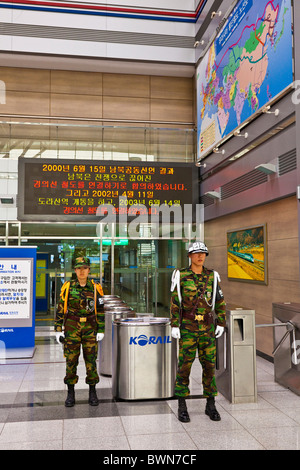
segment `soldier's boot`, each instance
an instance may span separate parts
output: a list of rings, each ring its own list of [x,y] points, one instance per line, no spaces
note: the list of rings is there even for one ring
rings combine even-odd
[[[75,404],[75,394],[74,385],[70,384],[68,384],[68,392],[67,399],[65,401],[65,406],[68,407],[73,407]]]
[[[190,419],[186,404],[185,398],[183,397],[179,397],[178,400],[178,420],[185,423],[190,422]]]
[[[89,385],[89,405],[94,406],[98,406],[99,402],[96,391],[95,385]]]
[[[220,415],[217,410],[215,406],[215,398],[213,397],[208,397],[207,400],[205,412],[205,414],[209,416],[211,420],[216,421],[220,421],[221,419]]]

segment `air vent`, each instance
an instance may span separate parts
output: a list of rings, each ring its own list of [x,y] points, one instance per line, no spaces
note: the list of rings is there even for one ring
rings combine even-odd
[[[123,31],[120,32],[116,31],[67,27],[47,26],[41,25],[10,23],[0,23],[0,35],[57,39],[114,43],[140,45],[183,48],[194,48],[194,37],[190,36],[185,36],[161,34],[142,33]]]
[[[244,191],[259,185],[268,181],[268,176],[265,174],[257,170],[253,170],[248,173],[240,177],[233,180],[221,187],[221,199],[223,200],[227,198],[231,197]]]
[[[207,207],[214,204],[214,199],[208,196],[205,195],[200,198],[200,204],[203,204],[205,208],[206,207]]]
[[[297,169],[296,149],[293,149],[293,150],[283,155],[278,158],[279,173],[279,177],[287,173]]]

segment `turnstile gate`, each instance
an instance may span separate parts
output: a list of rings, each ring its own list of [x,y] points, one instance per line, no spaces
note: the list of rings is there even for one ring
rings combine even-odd
[[[232,403],[252,403],[257,401],[256,353],[255,316],[255,311],[237,306],[227,306],[226,317],[226,325],[224,333],[217,341],[217,350],[216,381],[218,390]]]

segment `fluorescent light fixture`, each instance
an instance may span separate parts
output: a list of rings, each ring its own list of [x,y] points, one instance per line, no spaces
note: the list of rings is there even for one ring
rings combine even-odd
[[[1,204],[14,204],[14,201],[13,197],[1,197],[0,200]]]
[[[274,164],[268,163],[264,164],[263,162],[263,164],[259,164],[259,165],[255,167],[255,169],[263,173],[268,174],[272,174],[277,173],[277,168]]]
[[[205,195],[210,197],[214,199],[219,199],[217,200],[221,199],[221,195],[220,192],[214,191],[207,191],[205,194]]]

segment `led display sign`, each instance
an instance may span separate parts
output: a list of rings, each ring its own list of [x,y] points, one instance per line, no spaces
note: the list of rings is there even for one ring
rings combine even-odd
[[[124,216],[135,217],[138,205],[140,215],[143,211],[148,215],[152,215],[161,206],[172,208],[198,204],[198,168],[192,163],[176,163],[113,161],[96,161],[39,159],[19,158],[18,219],[24,221],[28,220],[77,221],[98,221],[100,215],[105,213],[107,205],[113,206],[117,217]]]

